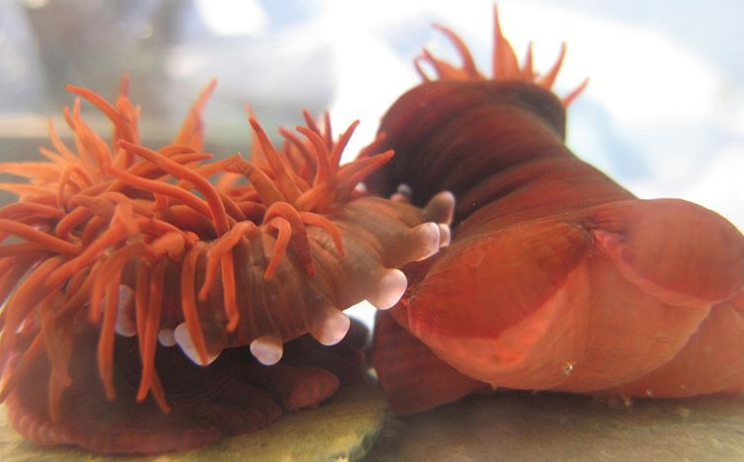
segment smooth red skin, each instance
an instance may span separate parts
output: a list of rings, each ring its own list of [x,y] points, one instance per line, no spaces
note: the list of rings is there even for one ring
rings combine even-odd
[[[565,113],[560,102],[550,93],[526,82],[427,82],[403,95],[383,118],[379,132],[386,134],[380,149],[396,149],[396,157],[368,182],[374,192],[388,195],[402,182],[412,187],[414,204],[423,204],[438,191],[449,190],[458,198],[452,244],[426,263],[408,271],[412,282],[404,299],[389,315],[416,338],[408,338],[381,318],[375,338],[374,363],[395,412],[410,413],[433,407],[485,386],[593,393],[620,393],[633,396],[685,396],[744,388],[744,298],[740,294],[744,280],[744,239],[736,228],[717,214],[692,203],[673,199],[639,200],[596,169],[578,159],[563,145]],[[401,353],[395,363],[388,360],[396,344]],[[412,366],[409,378],[405,363],[427,364],[427,368]],[[441,384],[443,374],[453,383],[448,388]],[[426,346],[433,354],[424,353],[416,342]],[[416,400],[400,398],[416,394]]]
[[[78,446],[92,452],[110,454],[152,454],[198,448],[228,436],[253,432],[279,419],[284,413],[315,406],[334,394],[339,386],[360,381],[363,375],[361,347],[366,337],[366,330],[354,323],[351,336],[335,347],[324,347],[306,335],[285,344],[284,358],[276,366],[263,366],[252,357],[247,347],[226,349],[208,368],[196,366],[176,348],[158,347],[156,365],[172,409],[168,414],[163,413],[149,396],[144,403],[136,403],[135,398],[140,376],[140,362],[136,339],[117,337],[115,357],[115,381],[117,396],[114,401],[107,401],[98,377],[95,355],[98,332],[93,330],[76,335],[70,372],[74,383],[64,392],[60,419],[52,424],[49,413],[47,388],[49,373],[48,361],[42,356],[37,359],[22,386],[12,392],[6,402],[10,423],[28,439],[41,446],[66,444]]]

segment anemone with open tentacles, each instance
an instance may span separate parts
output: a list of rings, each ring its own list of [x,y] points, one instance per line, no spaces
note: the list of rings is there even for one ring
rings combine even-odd
[[[38,444],[72,443],[101,452],[155,452],[203,444],[225,434],[255,429],[279,417],[266,394],[282,395],[284,410],[316,404],[334,392],[343,373],[308,372],[301,360],[296,378],[281,361],[286,343],[308,333],[323,345],[337,345],[346,335],[351,323],[342,310],[365,299],[382,310],[395,304],[406,289],[407,279],[398,268],[411,261],[427,258],[448,242],[448,226],[454,204],[451,194],[443,193],[422,210],[402,201],[365,196],[357,184],[392,157],[393,152],[365,153],[356,161],[341,166],[341,154],[356,126],[355,122],[334,142],[328,117],[318,126],[306,112],[307,127],[298,127],[299,136],[284,130],[285,147],[278,151],[255,118],[249,120],[254,133],[253,162],[237,154],[218,161],[204,151],[200,113],[216,84],[210,84],[198,98],[173,143],[156,150],[141,145],[137,121],[140,110],[129,101],[126,81],[119,97],[113,104],[84,87],[68,89],[93,104],[114,126],[109,144],[83,120],[80,98],[63,114],[74,135],[75,149],[65,146],[50,121],[49,130],[53,149],[41,148],[46,162],[1,164],[0,171],[30,178],[28,183],[5,183],[2,187],[19,195],[19,201],[0,209],[0,296],[2,300],[0,354],[3,361],[3,385],[0,399],[7,400],[14,426]],[[82,381],[98,376],[108,402],[115,402],[122,386],[123,357],[135,362],[136,387],[121,393],[140,402],[131,406],[158,406],[163,413],[186,415],[168,377],[173,368],[162,363],[175,355],[167,348],[176,345],[195,363],[203,367],[216,363],[222,350],[247,345],[259,364],[245,354],[251,373],[227,360],[231,367],[250,377],[257,403],[251,403],[252,421],[234,426],[197,425],[177,438],[149,439],[146,445],[131,432],[116,433],[116,422],[92,431],[94,419],[79,425],[80,415],[68,401],[81,394]],[[32,406],[28,384],[41,376],[46,392],[34,397],[45,405]],[[292,357],[324,358],[305,344]],[[97,375],[81,366],[83,358],[95,358]],[[163,429],[158,435],[169,435],[163,416]],[[122,348],[138,351],[133,359]],[[310,389],[308,398],[295,398]],[[313,385],[302,388],[303,378]]]

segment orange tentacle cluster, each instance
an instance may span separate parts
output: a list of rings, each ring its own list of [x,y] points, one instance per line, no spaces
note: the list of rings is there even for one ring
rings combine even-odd
[[[280,361],[283,343],[307,332],[326,345],[338,343],[349,329],[349,319],[340,311],[366,298],[382,309],[394,305],[407,286],[398,266],[434,254],[445,241],[452,205],[449,195],[440,196],[429,209],[422,210],[402,202],[362,196],[354,188],[369,173],[391,159],[390,151],[340,166],[341,153],[354,130],[356,122],[333,142],[328,117],[320,129],[307,114],[308,126],[297,128],[305,140],[285,130],[286,148],[277,150],[259,123],[251,116],[256,162],[247,161],[238,154],[216,162],[203,149],[201,112],[215,86],[214,81],[199,95],[173,144],[154,150],[139,144],[138,111],[126,95],[126,82],[114,104],[84,88],[72,87],[68,89],[91,103],[111,121],[114,130],[108,143],[84,121],[79,98],[64,117],[74,136],[74,149],[63,143],[50,122],[51,149],[40,150],[49,162],[1,164],[0,171],[27,177],[30,183],[6,183],[2,187],[19,195],[20,201],[0,209],[0,300],[5,301],[0,316],[0,358],[4,358],[1,401],[15,391],[37,359],[46,354],[52,368],[48,391],[51,420],[59,419],[64,391],[72,383],[68,372],[76,332],[100,328],[96,357],[100,379],[109,400],[116,398],[113,374],[115,336],[136,336],[142,365],[137,401],[143,401],[151,393],[163,411],[171,409],[155,365],[156,344],[177,345],[195,362],[206,367],[224,348],[248,344],[254,356],[265,365]]]
[[[456,33],[441,25],[433,26],[440,31],[451,41],[462,61],[461,67],[456,67],[446,61],[439,59],[429,51],[425,49],[420,57],[414,60],[415,67],[422,79],[427,82],[434,80],[426,73],[423,63],[427,63],[435,72],[437,80],[444,81],[448,80],[457,81],[481,81],[490,80],[502,82],[517,81],[532,83],[538,87],[550,91],[561,69],[565,57],[566,47],[564,42],[561,46],[558,58],[547,72],[540,74],[533,69],[533,50],[530,42],[523,64],[521,66],[512,46],[502,32],[498,16],[498,10],[494,6],[494,31],[492,51],[492,70],[490,79],[478,70],[468,47]],[[561,99],[564,106],[568,107],[584,90],[589,82],[588,78]]]

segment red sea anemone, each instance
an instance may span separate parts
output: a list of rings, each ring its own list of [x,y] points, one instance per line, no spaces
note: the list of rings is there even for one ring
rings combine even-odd
[[[2,185],[19,196],[19,201],[0,209],[0,298],[5,302],[0,317],[3,382],[0,398],[6,402],[12,424],[30,440],[40,445],[73,444],[101,453],[159,452],[203,445],[224,435],[251,431],[278,419],[283,411],[313,406],[334,393],[340,382],[359,377],[358,342],[336,350],[323,349],[301,336],[307,333],[323,345],[337,345],[346,335],[351,323],[341,310],[364,299],[383,309],[395,304],[408,284],[399,266],[430,256],[447,242],[452,203],[450,194],[440,195],[422,210],[403,202],[367,196],[356,186],[371,172],[390,160],[393,153],[365,153],[356,161],[340,166],[339,160],[355,124],[333,142],[328,119],[319,127],[307,116],[308,125],[297,129],[305,139],[286,131],[287,146],[279,153],[255,119],[249,119],[255,134],[253,162],[236,155],[215,162],[203,151],[200,113],[215,84],[203,91],[172,144],[155,150],[139,143],[138,110],[127,97],[126,84],[114,104],[86,89],[70,86],[70,91],[88,100],[112,122],[114,134],[107,143],[83,119],[80,99],[64,115],[74,135],[75,148],[65,146],[50,123],[51,149],[42,148],[45,162],[1,164],[1,171],[29,178],[31,182]]]
[[[540,76],[533,70],[530,50],[521,66],[496,21],[491,80],[479,73],[465,45],[454,33],[442,28],[462,56],[462,67],[454,67],[425,52],[418,64],[425,81],[399,98],[383,118],[379,132],[387,135],[377,148],[396,150],[396,156],[368,182],[373,192],[389,194],[402,182],[410,185],[413,203],[423,204],[439,189],[451,190],[457,198],[452,245],[428,261],[406,268],[412,284],[395,309],[378,315],[373,361],[395,412],[417,412],[458,398],[474,390],[504,388],[650,397],[682,397],[744,388],[744,238],[734,226],[712,211],[685,201],[672,199],[640,200],[590,165],[577,158],[564,145],[565,109],[584,85],[559,100],[550,90],[563,60],[563,50],[553,69]],[[432,82],[421,69],[429,64],[438,76]]]

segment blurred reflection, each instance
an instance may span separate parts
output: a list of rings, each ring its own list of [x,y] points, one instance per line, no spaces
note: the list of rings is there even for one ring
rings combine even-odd
[[[175,35],[177,17],[168,12],[168,3],[157,0],[110,1],[112,2],[74,0],[41,2],[33,1],[4,3],[4,15],[3,32],[20,45],[19,53],[24,61],[20,69],[38,68],[34,77],[40,80],[39,87],[30,90],[42,94],[41,107],[28,105],[29,93],[14,93],[14,106],[21,109],[54,110],[69,102],[70,97],[63,88],[66,83],[75,83],[105,90],[114,88],[123,72],[139,75],[144,82],[163,82],[163,67],[158,65]],[[158,86],[138,85],[140,93],[150,101]],[[10,84],[22,85],[24,75]]]
[[[223,1],[203,2],[156,0],[65,0],[1,0],[0,9],[0,111],[6,118],[13,113],[33,113],[56,116],[73,98],[64,90],[67,84],[86,86],[108,98],[115,97],[122,74],[129,74],[133,80],[130,89],[133,100],[143,103],[143,120],[153,119],[172,134],[194,96],[212,77],[220,80],[219,92],[209,108],[208,124],[220,128],[218,138],[229,138],[233,133],[247,136],[244,105],[249,102],[269,129],[280,121],[289,122],[300,119],[299,110],[304,107],[316,113],[329,106],[333,84],[328,46],[316,40],[300,40],[286,30],[295,26],[298,18],[309,19],[311,2],[232,2],[232,6]],[[152,138],[170,137],[153,128]]]
[[[26,14],[15,2],[0,2],[0,58],[0,106],[3,112],[35,110],[41,107],[43,80],[39,57],[35,52],[34,38]]]

